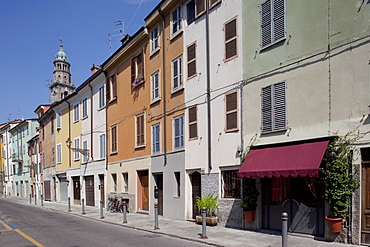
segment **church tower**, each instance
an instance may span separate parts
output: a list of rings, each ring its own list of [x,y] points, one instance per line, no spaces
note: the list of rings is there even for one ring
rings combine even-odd
[[[66,54],[63,48],[62,39],[60,39],[60,46],[59,50],[55,56],[54,65],[54,71],[53,73],[54,77],[51,83],[50,88],[50,99],[51,103],[59,101],[65,97],[73,92],[75,88],[74,84],[71,82],[70,65]]]

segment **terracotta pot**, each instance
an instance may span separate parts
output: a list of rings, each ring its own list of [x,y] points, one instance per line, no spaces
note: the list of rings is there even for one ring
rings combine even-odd
[[[336,233],[341,231],[342,229],[342,222],[343,218],[333,218],[325,217],[330,232]]]
[[[246,222],[253,222],[255,219],[255,214],[256,210],[252,210],[254,211],[243,211],[244,217]]]
[[[206,225],[211,226],[216,226],[218,222],[218,217],[214,216],[210,217],[206,217]],[[202,216],[196,216],[196,220],[197,224],[202,224]]]

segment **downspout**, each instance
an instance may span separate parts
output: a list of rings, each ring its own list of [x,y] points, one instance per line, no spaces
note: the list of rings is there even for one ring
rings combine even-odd
[[[7,128],[5,133],[6,141],[6,152],[7,168],[7,178],[5,190],[5,194],[6,194],[8,189],[6,188],[8,187],[7,182],[10,182],[10,173],[9,158],[8,153],[9,155],[9,144],[8,140],[9,136],[8,138],[9,132]]]
[[[71,168],[71,151],[70,146],[72,142],[71,139],[71,120],[70,111],[71,111],[70,107],[70,103],[66,100],[65,100],[68,105],[68,140],[70,140],[70,143],[68,143],[69,147],[68,146],[69,153],[68,151],[69,157],[69,168]]]
[[[210,173],[212,169],[211,150],[212,152],[211,139],[211,117],[210,86],[210,63],[209,42],[209,0],[206,0],[206,82],[207,86],[206,91],[207,97],[206,102],[207,100],[207,117],[208,137],[208,173]]]
[[[90,113],[91,111],[90,116],[91,114],[90,121],[90,154],[92,162],[94,160],[93,151],[93,90],[91,85],[89,81],[88,87],[89,85],[91,92],[90,109]]]
[[[108,138],[108,105],[107,84],[107,78],[108,80],[107,72],[103,70],[103,71],[105,78],[105,112],[105,125],[106,130],[105,142],[105,150],[106,148],[105,157],[105,170],[109,169],[108,168],[108,158],[107,160],[108,154],[108,144],[107,146],[108,140],[107,142]]]
[[[166,99],[166,78],[165,49],[165,39],[164,35],[165,27],[165,17],[162,12],[160,8],[158,8],[158,13],[161,15],[162,19],[162,57],[163,77],[162,75],[163,81],[163,113],[164,121],[163,119],[164,139],[163,143],[164,155],[164,166],[168,165],[167,164],[167,133],[167,126]]]

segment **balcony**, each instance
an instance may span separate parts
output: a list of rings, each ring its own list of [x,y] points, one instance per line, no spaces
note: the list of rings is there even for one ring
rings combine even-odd
[[[23,161],[22,157],[23,156],[17,153],[13,153],[12,156],[12,161],[15,162],[22,162]]]

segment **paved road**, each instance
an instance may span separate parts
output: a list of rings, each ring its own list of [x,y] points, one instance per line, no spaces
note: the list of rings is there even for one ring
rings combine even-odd
[[[205,244],[197,243],[170,237],[165,235],[152,233],[123,227],[63,213],[55,212],[13,202],[0,200],[0,247],[17,247],[40,246],[50,247],[59,246],[81,247],[86,246],[90,247],[99,246],[161,246],[165,247],[196,246],[206,246]]]

